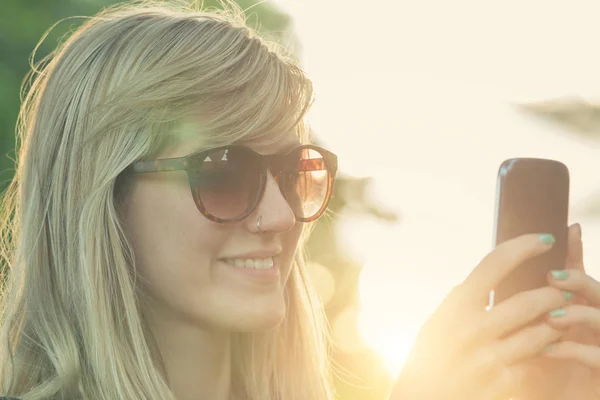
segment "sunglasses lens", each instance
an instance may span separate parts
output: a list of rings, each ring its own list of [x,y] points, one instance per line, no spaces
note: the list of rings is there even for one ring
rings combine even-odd
[[[296,216],[301,220],[307,220],[315,217],[322,212],[329,196],[331,175],[328,171],[324,156],[318,150],[309,148],[303,148],[296,153],[294,157],[287,165],[282,172],[279,178],[282,192]]]
[[[228,148],[217,150],[204,156],[204,160],[198,160],[200,166],[190,173],[190,182],[194,198],[199,201],[208,214],[220,219],[235,219],[246,213],[256,204],[261,181],[260,168],[260,161],[255,154],[242,148]]]

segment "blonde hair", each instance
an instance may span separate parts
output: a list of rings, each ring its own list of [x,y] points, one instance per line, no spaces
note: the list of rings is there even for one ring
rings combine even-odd
[[[242,10],[227,2],[226,11],[206,10],[185,3],[137,1],[108,8],[85,22],[28,76],[30,84],[19,115],[17,172],[2,201],[2,257],[8,272],[2,296],[0,336],[0,393],[28,400],[41,399],[130,400],[155,399],[174,400],[165,371],[140,308],[140,283],[136,275],[135,258],[120,221],[119,198],[126,185],[121,173],[134,161],[146,158],[178,139],[172,134],[187,121],[198,121],[196,132],[210,144],[251,140],[277,140],[281,134],[294,130],[306,140],[303,119],[313,97],[311,84],[297,64],[278,46],[266,41],[245,24]],[[323,313],[309,283],[299,250],[286,291],[287,314],[282,324],[267,333],[235,334],[233,372],[234,393],[246,399],[331,400],[330,369]]]

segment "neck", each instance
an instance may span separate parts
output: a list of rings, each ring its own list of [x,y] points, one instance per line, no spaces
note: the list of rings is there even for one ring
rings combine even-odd
[[[201,327],[184,320],[171,320],[159,319],[155,314],[150,324],[164,362],[169,386],[178,400],[229,400],[231,395],[231,344],[229,332],[211,330],[206,327]]]

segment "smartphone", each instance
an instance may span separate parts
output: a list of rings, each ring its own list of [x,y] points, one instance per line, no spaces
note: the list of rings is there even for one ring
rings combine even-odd
[[[561,162],[547,159],[527,158],[512,158],[504,161],[499,168],[497,179],[493,242],[494,247],[508,240],[524,234],[535,233],[550,233],[555,236],[556,241],[551,250],[524,263],[511,272],[499,285],[490,292],[489,308],[520,292],[549,285],[546,276],[550,270],[564,269],[567,255],[567,239],[570,177],[568,168]]]

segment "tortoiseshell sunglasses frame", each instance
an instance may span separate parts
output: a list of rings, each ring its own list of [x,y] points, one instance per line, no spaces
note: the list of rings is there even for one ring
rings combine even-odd
[[[249,216],[260,202],[265,193],[268,171],[272,171],[274,178],[281,174],[281,168],[290,154],[304,150],[315,150],[323,156],[322,160],[328,173],[328,185],[325,199],[321,208],[313,215],[309,217],[300,217],[294,213],[297,221],[302,222],[313,222],[324,213],[330,201],[333,191],[338,165],[337,155],[317,145],[307,144],[296,147],[285,154],[273,154],[263,155],[245,146],[237,145],[226,145],[206,150],[181,157],[134,162],[128,169],[132,173],[150,173],[155,172],[186,171],[193,199],[199,211],[209,220],[219,223],[228,223],[240,221]],[[200,197],[195,195],[190,172],[200,168],[208,154],[224,149],[236,149],[251,153],[260,160],[259,187],[254,203],[240,216],[228,219],[218,217],[210,213],[204,206]],[[315,162],[322,159],[307,159]]]

